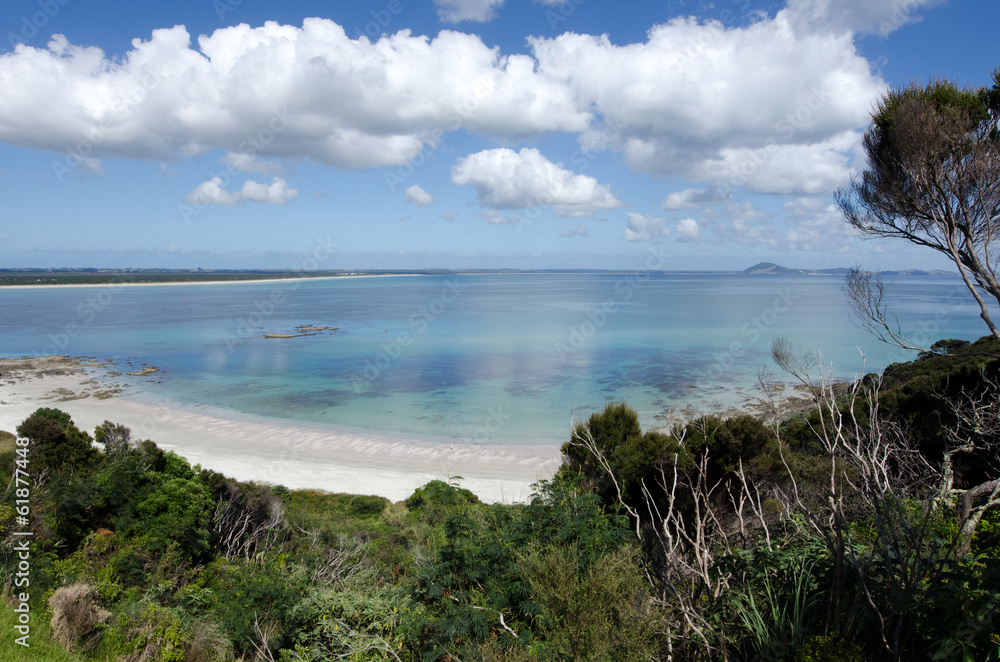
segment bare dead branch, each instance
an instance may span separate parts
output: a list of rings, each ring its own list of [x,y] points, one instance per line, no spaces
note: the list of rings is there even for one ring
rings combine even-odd
[[[276,662],[274,657],[270,649],[270,641],[274,636],[278,629],[278,624],[266,616],[262,617],[255,611],[253,624],[254,636],[250,638],[250,642],[254,649],[258,660],[266,662]]]
[[[638,539],[642,541],[641,519],[636,511],[625,502],[620,485],[608,461],[598,447],[589,427],[583,426],[574,426],[571,438],[570,445],[581,446],[590,452],[600,464],[602,468],[612,481],[615,488],[619,504],[627,511],[635,525],[635,532]]]
[[[982,457],[997,459],[1000,449],[1000,383],[982,372],[980,378],[983,388],[970,392],[963,391],[957,399],[949,403],[957,424],[945,429],[948,444],[943,457],[938,497],[944,501],[955,497],[958,502],[957,515],[962,554],[969,551],[977,528],[983,517],[989,510],[1000,507],[1000,467],[995,463],[985,463],[983,468],[991,471],[994,477],[966,489],[956,487],[955,464],[959,456],[977,454]]]
[[[902,331],[897,318],[890,319],[884,299],[886,288],[880,272],[868,271],[856,267],[849,270],[845,278],[842,290],[847,296],[853,322],[873,335],[881,341],[907,350],[924,351],[928,350],[912,343]]]

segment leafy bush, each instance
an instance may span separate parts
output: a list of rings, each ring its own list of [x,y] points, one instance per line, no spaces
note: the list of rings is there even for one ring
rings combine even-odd
[[[55,473],[48,487],[48,506],[44,512],[56,539],[62,541],[66,550],[74,550],[97,523],[95,519],[102,509],[104,500],[101,491],[92,476],[75,474],[71,471]]]
[[[289,616],[294,632],[294,649],[305,659],[331,659],[354,654],[350,659],[365,660],[387,659],[384,654],[389,651],[397,651],[403,643],[398,627],[401,607],[394,592],[382,589],[369,590],[363,593],[352,591],[339,591],[319,586],[310,588],[306,596],[291,611]]]
[[[542,609],[537,619],[539,644],[533,647],[541,660],[604,661],[649,660],[653,652],[657,615],[648,606],[647,586],[639,564],[638,554],[634,548],[626,547],[598,559],[588,568],[583,567],[578,546],[569,545],[562,547],[550,547],[521,557],[520,567],[529,585],[531,598]]]
[[[645,511],[646,490],[651,490],[658,507],[666,505],[667,495],[657,488],[660,468],[676,466],[683,471],[690,471],[704,458],[708,458],[708,481],[713,484],[735,469],[741,461],[747,466],[754,466],[753,460],[775,445],[775,435],[771,429],[751,415],[739,415],[724,419],[717,416],[700,417],[684,426],[675,427],[669,434],[653,431],[642,433],[636,410],[623,403],[611,403],[574,428],[571,439],[562,446],[563,464],[559,471],[559,477],[584,476],[586,487],[594,489],[607,505],[618,503],[620,489],[622,500],[631,507]],[[602,456],[607,466],[596,458],[595,451]],[[760,465],[776,464],[771,460]]]
[[[479,499],[470,490],[459,487],[455,484],[450,484],[440,480],[433,480],[422,486],[417,488],[411,496],[406,499],[405,503],[406,507],[412,510],[433,506],[448,507],[466,504],[479,503]]]
[[[191,634],[183,627],[180,615],[174,610],[144,600],[140,600],[127,606],[124,610],[118,613],[107,633],[108,642],[112,650],[119,655],[119,659],[128,662],[184,662],[191,639]]]
[[[491,505],[450,514],[443,524],[446,540],[430,563],[420,569],[408,593],[415,606],[408,610],[403,625],[410,646],[420,655],[432,658],[453,649],[474,651],[496,637],[499,646],[524,646],[531,640],[541,609],[532,599],[521,559],[538,549],[572,547],[576,549],[579,571],[585,573],[601,559],[634,539],[626,518],[605,509],[596,493],[580,493],[579,481],[556,480],[539,482],[530,504],[520,506]]]
[[[1000,509],[995,509],[986,513],[978,526],[973,543],[973,552],[977,554],[990,554],[995,548],[1000,547]]]
[[[233,641],[239,655],[253,651],[251,641],[258,641],[254,621],[270,630],[270,647],[273,652],[290,646],[293,632],[288,619],[295,606],[305,596],[305,577],[298,568],[289,568],[280,561],[258,568],[222,561],[214,562],[206,571],[205,588],[210,589],[211,611],[216,621]]]
[[[603,466],[596,458],[591,449],[584,446],[583,442],[591,443],[608,461],[621,488],[627,491],[638,484],[642,477],[652,469],[671,441],[668,436],[656,433],[643,435],[636,410],[624,403],[609,403],[602,412],[596,412],[584,423],[577,424],[572,431],[571,440],[562,445],[563,465],[560,469],[560,476],[567,477],[578,475],[585,477],[590,485],[609,502],[614,501],[613,484]]]
[[[30,439],[30,455],[33,471],[39,471],[46,466],[58,470],[77,468],[83,469],[92,466],[97,457],[90,435],[78,429],[67,414],[58,409],[40,408],[20,424],[17,429],[17,437]]]
[[[69,584],[85,583],[91,585],[101,604],[111,605],[121,598],[126,586],[140,586],[145,582],[146,576],[139,561],[139,571],[133,574],[121,565],[121,559],[132,553],[131,549],[120,550],[120,540],[114,533],[105,529],[100,529],[89,534],[77,551],[63,559],[56,559],[54,563],[59,583],[64,585]]]
[[[207,488],[197,480],[173,477],[167,479],[152,491],[138,506],[138,515],[142,520],[142,538],[144,546],[155,552],[164,552],[174,542],[188,559],[195,561],[203,559],[209,551],[209,532],[208,527],[215,506]]]
[[[271,487],[271,492],[275,495],[279,497],[284,503],[288,503],[291,497],[291,492],[286,486],[278,484]]]
[[[861,650],[856,644],[847,642],[828,636],[814,636],[806,639],[800,647],[796,649],[794,658],[795,662],[865,662]]]
[[[157,472],[169,477],[178,478],[186,480],[191,480],[195,478],[197,472],[193,469],[188,461],[183,457],[171,451],[164,451],[163,456],[164,467]]]

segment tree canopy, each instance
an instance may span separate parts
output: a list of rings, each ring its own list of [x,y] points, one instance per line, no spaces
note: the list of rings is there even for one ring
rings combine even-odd
[[[1000,332],[989,314],[989,299],[1000,304],[1000,284],[996,272],[997,233],[1000,228],[1000,67],[993,74],[993,88],[962,88],[949,81],[937,81],[890,91],[880,99],[862,141],[869,168],[847,188],[837,192],[837,204],[848,222],[864,236],[900,238],[943,254],[954,263],[981,310],[981,316],[994,336],[1000,338]],[[880,282],[873,283],[869,274],[854,272],[846,287],[859,289],[859,297],[852,296],[856,311],[868,320],[874,315],[884,327]]]
[[[17,429],[17,436],[31,440],[33,448],[33,462],[39,469],[47,467],[57,468],[87,465],[94,460],[95,455],[89,434],[79,429],[65,412],[51,408],[39,408],[20,424]]]

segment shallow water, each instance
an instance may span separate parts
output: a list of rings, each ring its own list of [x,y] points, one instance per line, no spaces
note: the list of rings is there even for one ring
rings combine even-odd
[[[770,366],[771,339],[785,335],[803,350],[819,350],[838,378],[880,370],[889,363],[914,356],[881,343],[851,323],[838,277],[753,277],[707,274],[636,274],[439,275],[286,282],[0,289],[0,355],[65,354],[111,358],[131,371],[152,364],[162,371],[140,382],[137,396],[325,425],[484,442],[552,441],[566,439],[571,421],[583,419],[610,400],[625,400],[637,409],[645,427],[665,424],[668,409],[722,410],[754,398],[758,368]],[[944,336],[972,340],[987,332],[958,278],[901,277],[891,287],[888,302],[904,331],[935,340]],[[330,328],[301,337],[269,339],[264,334],[294,334],[307,325]]]

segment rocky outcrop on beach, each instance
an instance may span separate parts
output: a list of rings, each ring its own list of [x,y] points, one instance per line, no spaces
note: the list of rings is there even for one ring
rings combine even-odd
[[[266,333],[263,337],[267,339],[287,339],[301,337],[320,335],[326,332],[332,333],[338,331],[339,327],[308,325],[301,325],[294,327],[294,333]]]

